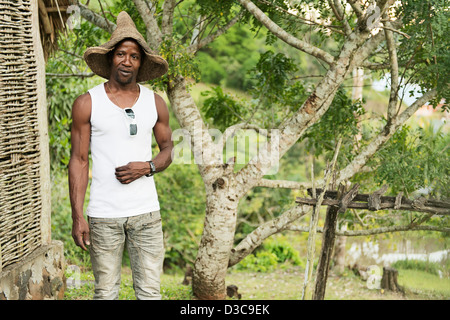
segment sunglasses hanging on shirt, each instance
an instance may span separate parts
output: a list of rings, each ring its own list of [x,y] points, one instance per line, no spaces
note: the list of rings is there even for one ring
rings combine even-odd
[[[134,111],[130,108],[129,108],[124,109],[124,110],[127,116],[127,117],[130,121],[129,131],[131,136],[133,136],[137,134],[137,126]]]

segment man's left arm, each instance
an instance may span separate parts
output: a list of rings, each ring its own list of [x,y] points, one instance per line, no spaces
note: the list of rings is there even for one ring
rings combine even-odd
[[[172,163],[172,150],[173,148],[172,133],[169,123],[169,112],[164,99],[155,93],[155,101],[158,118],[153,130],[154,136],[159,148],[159,152],[152,160],[155,166],[155,172],[160,172],[167,168]],[[131,162],[126,165],[116,168],[116,177],[121,183],[126,184],[130,183],[141,177],[150,173],[150,166],[148,162]]]
[[[156,107],[158,114],[158,118],[156,123],[153,129],[155,139],[159,147],[159,152],[152,160],[155,166],[155,172],[159,172],[164,170],[171,164],[172,160],[172,152],[173,148],[172,133],[171,129],[169,125],[169,112],[166,104],[164,100],[160,96],[155,93],[155,99]]]

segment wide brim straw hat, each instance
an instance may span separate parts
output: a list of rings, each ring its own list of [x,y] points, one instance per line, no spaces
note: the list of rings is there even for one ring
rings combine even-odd
[[[168,64],[166,60],[160,56],[155,54],[150,48],[144,38],[139,32],[130,16],[125,12],[123,11],[119,13],[117,20],[117,26],[111,35],[110,40],[101,46],[88,48],[83,56],[85,60],[92,72],[104,78],[109,80],[110,76],[111,66],[108,57],[108,53],[114,50],[115,46],[122,41],[126,39],[134,39],[141,47],[144,53],[136,80],[138,82],[143,82],[161,77],[163,75],[168,71]]]

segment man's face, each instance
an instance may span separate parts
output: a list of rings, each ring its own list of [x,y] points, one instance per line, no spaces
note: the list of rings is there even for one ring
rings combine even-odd
[[[111,74],[118,83],[123,84],[129,84],[136,80],[136,79],[141,63],[142,56],[140,47],[135,41],[131,40],[125,40],[117,45],[114,51],[111,62]]]

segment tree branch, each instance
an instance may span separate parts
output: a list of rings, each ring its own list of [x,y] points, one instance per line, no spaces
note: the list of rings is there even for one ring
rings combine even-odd
[[[324,24],[314,20],[304,18],[292,12],[274,4],[266,0],[259,0],[257,1],[273,7],[278,10],[284,13],[285,14],[292,16],[299,20],[300,20],[301,23],[311,26],[311,25],[315,25],[315,26],[327,28],[334,32],[341,33],[339,34],[346,35],[341,31],[342,27],[340,26],[330,25]]]
[[[388,121],[391,121],[395,117],[396,113],[396,108],[398,99],[399,79],[397,52],[395,42],[392,31],[385,29],[384,31],[390,60],[391,80],[391,85],[390,96],[388,105],[387,116]],[[384,23],[389,24],[389,21]]]
[[[311,45],[293,36],[288,33],[274,22],[250,0],[239,0],[240,3],[258,20],[271,32],[276,36],[283,41],[296,48],[321,60],[325,62],[330,65],[334,62],[335,58],[329,53],[321,49]]]
[[[364,30],[369,31],[378,27],[379,27],[379,23],[372,23],[379,20],[396,0],[378,0],[374,6],[369,6],[364,15],[358,19],[358,26],[359,30],[363,31]],[[369,24],[368,22],[373,22]]]
[[[207,45],[213,41],[218,37],[223,34],[235,24],[238,22],[242,15],[242,13],[239,13],[224,26],[220,28],[215,32],[209,35],[205,38],[199,41],[196,41],[187,48],[187,52],[190,53],[195,53],[203,47]]]
[[[411,36],[401,31],[391,27],[384,25],[386,26],[381,26],[379,27],[385,30],[389,30],[395,33],[397,33],[403,36],[408,39],[412,38],[411,37]]]
[[[256,187],[280,188],[292,189],[297,190],[303,190],[311,187],[311,183],[307,182],[300,182],[284,180],[277,180],[261,179],[256,185]]]
[[[158,26],[158,24],[155,18],[156,5],[150,4],[148,0],[133,0],[136,7],[146,26],[146,34],[147,42],[149,43],[153,50],[156,50],[160,45],[162,41],[162,35],[161,31]]]
[[[260,245],[261,245],[264,240],[272,235],[285,230],[289,224],[305,215],[310,209],[308,206],[300,207],[302,206],[294,206],[278,217],[261,225],[245,237],[235,248],[231,250],[229,264],[228,266],[230,267],[238,263]]]
[[[349,3],[355,13],[358,18],[359,19],[363,17],[364,13],[360,5],[357,1],[358,0],[347,0],[347,3]]]
[[[236,174],[236,181],[241,182],[238,192],[245,194],[247,190],[257,184],[264,175],[289,149],[304,133],[308,128],[318,121],[328,109],[332,102],[336,92],[345,79],[352,66],[357,64],[352,62],[357,59],[355,56],[360,53],[362,55],[371,53],[364,51],[360,52],[364,43],[369,42],[373,43],[372,39],[367,40],[369,36],[369,32],[358,32],[351,35],[342,48],[336,60],[330,67],[326,74],[297,112],[283,122],[278,129],[273,130],[268,148],[264,148],[240,170]],[[363,57],[357,62],[362,63]]]
[[[328,2],[337,19],[343,23],[345,34],[347,35],[351,34],[352,30],[348,22],[345,18],[345,14],[344,9],[341,4],[339,0],[329,0]]]
[[[190,145],[194,156],[195,162],[198,166],[201,175],[205,184],[212,184],[223,172],[223,167],[217,162],[217,144],[215,144],[203,120],[200,112],[193,98],[186,88],[187,84],[185,79],[181,76],[176,76],[171,82],[167,88],[167,95],[169,99],[175,115],[181,128],[185,129],[190,139]]]
[[[164,35],[169,35],[172,33],[173,29],[173,16],[175,8],[177,4],[176,4],[175,0],[165,0],[163,6],[163,14],[161,28],[163,36]]]
[[[362,168],[367,162],[395,132],[402,125],[422,106],[428,101],[435,97],[438,92],[434,89],[424,94],[422,97],[417,100],[401,114],[393,119],[392,122],[387,124],[382,132],[370,143],[343,169],[338,174],[337,183],[344,180],[348,180]]]
[[[80,15],[85,19],[100,28],[110,33],[111,33],[115,30],[116,26],[116,24],[108,20],[104,17],[96,13],[91,10],[86,6],[76,0],[72,0],[71,3],[77,5],[80,9]]]

